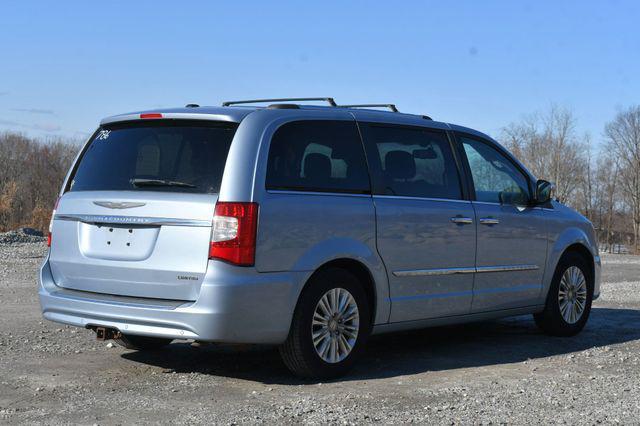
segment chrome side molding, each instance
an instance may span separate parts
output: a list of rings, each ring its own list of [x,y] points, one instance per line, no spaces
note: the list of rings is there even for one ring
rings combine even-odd
[[[530,265],[523,264],[519,265],[512,265],[490,266],[482,266],[476,268],[476,272],[482,273],[483,272],[502,272],[519,271],[536,270],[540,269],[538,265]]]
[[[498,272],[507,272],[520,271],[535,270],[539,269],[539,265],[529,265],[523,264],[521,265],[510,265],[488,266],[461,268],[448,268],[428,269],[410,270],[392,271],[393,275],[397,277],[430,276],[460,274]]]
[[[169,218],[162,217],[158,218],[154,217],[143,217],[125,216],[103,215],[69,214],[56,214],[53,220],[73,221],[91,224],[124,225],[160,226],[164,225],[173,226],[212,227],[212,221],[204,220]]]
[[[443,275],[462,274],[475,273],[477,269],[473,268],[443,268],[439,269],[431,269],[411,270],[393,271],[393,275],[399,277],[426,276]]]

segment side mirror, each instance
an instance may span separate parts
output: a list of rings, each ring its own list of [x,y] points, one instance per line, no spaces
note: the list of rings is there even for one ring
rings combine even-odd
[[[551,200],[552,194],[555,189],[555,185],[549,181],[543,180],[538,180],[536,184],[536,188],[535,199],[536,204],[543,204],[547,203]]]

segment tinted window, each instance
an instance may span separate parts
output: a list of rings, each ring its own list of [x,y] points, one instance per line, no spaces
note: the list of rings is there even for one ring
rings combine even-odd
[[[180,192],[214,193],[219,191],[224,167],[236,125],[219,124],[188,121],[180,122],[146,122],[102,127],[94,137],[83,154],[70,185],[70,191],[105,190],[146,190]]]
[[[496,149],[478,140],[464,137],[459,137],[465,152],[471,171],[475,190],[476,200],[480,201],[520,205],[528,204],[529,198],[528,181],[524,174],[518,170],[510,160]]]
[[[365,193],[369,192],[369,179],[362,145],[355,122],[341,121],[298,121],[283,125],[275,133],[270,144],[266,185],[268,189],[337,192],[346,192]]]
[[[427,129],[404,127],[387,127],[379,125],[369,124],[364,126],[365,138],[372,162],[377,163],[375,168],[379,171],[377,179],[378,192],[386,195],[411,196],[429,198],[458,199],[462,198],[458,172],[448,139],[444,133]]]

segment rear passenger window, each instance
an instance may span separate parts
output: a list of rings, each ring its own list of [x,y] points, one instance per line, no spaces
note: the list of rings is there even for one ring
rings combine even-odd
[[[275,133],[270,144],[266,183],[267,189],[325,192],[369,193],[369,178],[362,145],[355,122],[345,121],[298,121],[283,125]]]
[[[386,195],[409,196],[427,198],[458,199],[462,198],[460,183],[457,167],[446,135],[442,132],[410,127],[387,127],[383,125],[367,124],[363,125],[367,147],[370,152],[370,161],[378,163],[374,166],[378,171],[377,176],[377,192]]]

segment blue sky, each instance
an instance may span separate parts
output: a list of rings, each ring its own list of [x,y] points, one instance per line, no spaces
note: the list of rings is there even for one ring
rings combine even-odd
[[[224,100],[261,97],[334,96],[340,103],[395,102],[402,111],[432,115],[437,120],[467,125],[497,136],[503,126],[535,111],[545,111],[553,103],[574,110],[580,134],[589,132],[596,143],[600,141],[604,125],[620,109],[640,102],[640,1],[481,1],[435,2],[177,2],[149,1],[95,2],[79,1],[22,1],[3,1],[0,7],[0,130],[14,130],[41,137],[82,137],[93,130],[102,117],[128,111],[196,103],[213,106]]]

